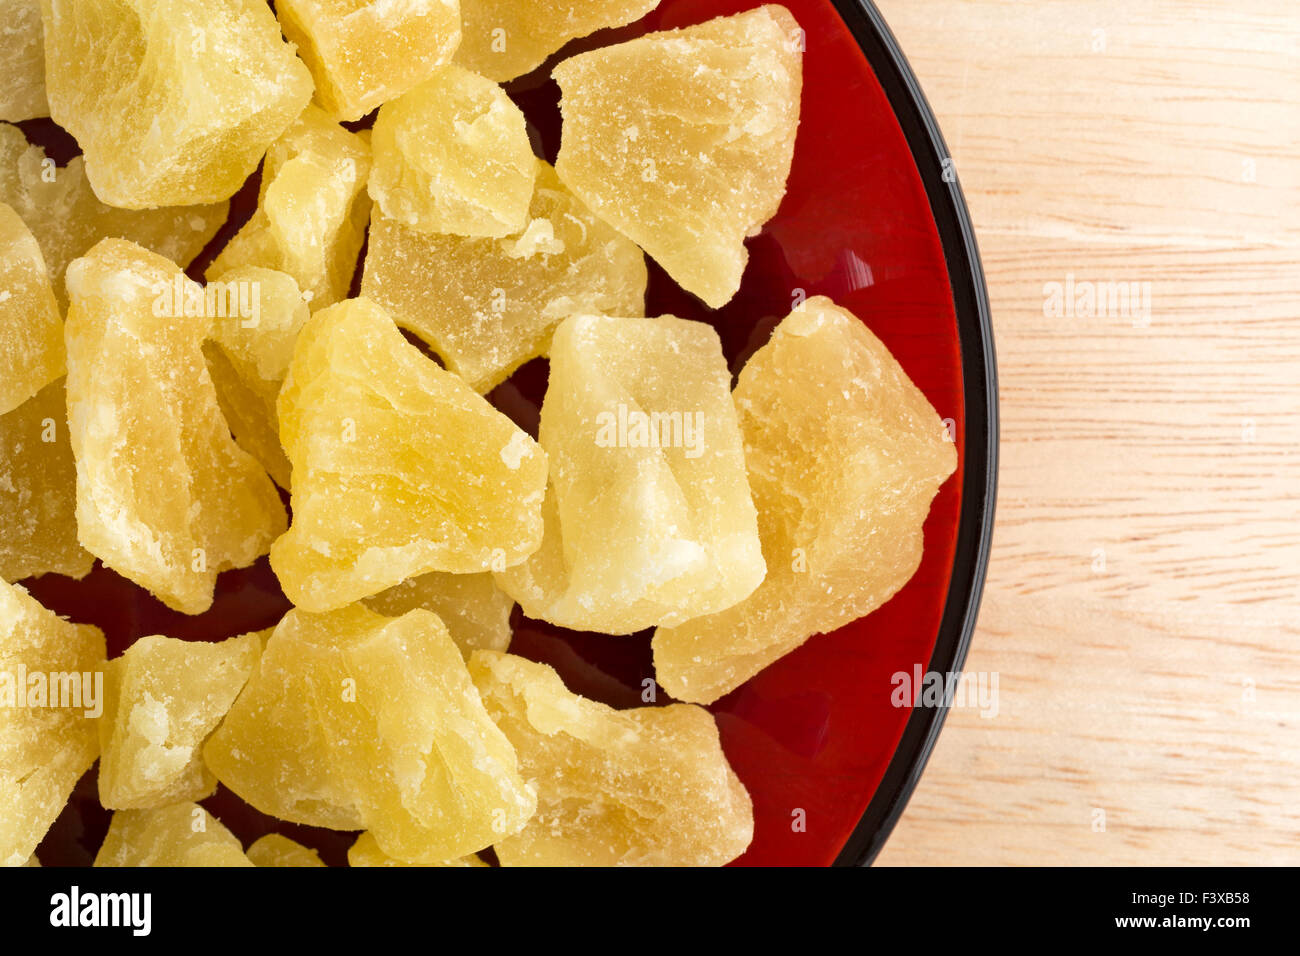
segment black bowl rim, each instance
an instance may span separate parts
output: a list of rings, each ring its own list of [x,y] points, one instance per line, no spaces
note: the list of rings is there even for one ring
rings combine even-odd
[[[965,424],[963,495],[952,575],[929,672],[950,673],[962,671],[976,624],[989,559],[996,501],[999,421],[996,361],[988,293],[970,214],[938,123],[904,54],[873,0],[833,0],[834,5],[855,37],[886,94],[909,145],[928,196],[947,262],[958,328],[964,384]],[[836,866],[869,866],[884,846],[919,781],[942,728],[947,707],[913,709],[902,738],[871,801],[835,861]]]

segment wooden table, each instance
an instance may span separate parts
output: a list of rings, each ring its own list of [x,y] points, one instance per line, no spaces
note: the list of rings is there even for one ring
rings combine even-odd
[[[1002,456],[998,517],[988,584],[968,669],[999,674],[1000,712],[988,720],[973,709],[953,711],[921,784],[880,860],[880,864],[1300,864],[1300,6],[1282,0],[878,0],[939,116],[973,213],[988,276],[1001,370]],[[1150,292],[1149,308],[1057,309],[1052,295],[1072,281],[1077,296],[1090,283],[1136,283]]]

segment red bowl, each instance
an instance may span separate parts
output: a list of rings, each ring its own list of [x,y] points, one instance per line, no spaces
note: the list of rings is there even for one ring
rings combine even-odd
[[[888,346],[943,418],[952,420],[961,463],[935,499],[926,525],[924,559],[912,580],[884,607],[832,634],[818,636],[713,705],[727,755],[754,799],[755,840],[738,865],[857,865],[878,853],[916,784],[943,722],[943,708],[900,708],[891,703],[894,673],[960,671],[974,626],[992,529],[996,467],[996,384],[987,297],[969,216],[935,120],[898,46],[869,0],[784,0],[806,32],[802,119],[788,193],[778,214],[749,244],[751,259],[739,295],[721,310],[709,310],[652,266],[647,312],[705,320],[717,327],[735,371],[789,310],[796,292],[829,296],[861,317]],[[197,618],[177,614],[100,564],[83,582],[50,575],[24,582],[39,600],[69,618],[104,628],[112,656],[146,633],[209,641],[273,625],[289,606],[264,559],[252,568],[221,575],[213,608]],[[625,639],[571,632],[523,618],[516,609],[513,651],[556,666],[572,689],[616,706],[641,706],[643,679],[652,675],[648,633]],[[37,851],[44,865],[87,865],[107,829],[108,813],[97,805],[93,769]],[[353,835],[288,825],[260,814],[223,789],[204,803],[246,843],[267,832],[280,831],[319,849],[327,863],[342,864]],[[683,26],[754,7],[754,0],[665,0],[657,10],[633,26],[577,41],[555,58],[657,29]],[[507,87],[529,117],[540,150],[552,162],[559,145],[558,91],[546,66]],[[546,379],[545,362],[533,362],[491,397],[525,427],[534,427]],[[256,176],[232,202],[232,219],[189,271],[195,278],[256,206]],[[75,145],[46,121],[21,124],[62,163],[75,151]]]

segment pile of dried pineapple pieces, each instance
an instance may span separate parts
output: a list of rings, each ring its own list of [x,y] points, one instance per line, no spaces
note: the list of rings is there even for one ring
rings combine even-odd
[[[710,307],[734,297],[746,262],[745,240],[774,215],[786,189],[799,119],[802,38],[791,13],[775,5],[574,55],[553,70],[562,92],[563,142],[555,168],[535,157],[523,115],[498,84],[533,69],[572,38],[642,17],[656,0],[455,0],[409,5],[349,0],[261,0],[20,0],[0,79],[0,119],[15,122],[48,115],[75,138],[84,155],[58,169],[8,121],[0,138],[0,862],[23,866],[96,759],[100,802],[115,813],[96,865],[319,866],[316,852],[276,835],[247,848],[199,804],[220,784],[279,820],[358,833],[352,866],[477,866],[488,846],[502,865],[723,864],[745,851],[754,832],[751,799],[724,755],[708,705],[805,641],[874,610],[917,569],[929,503],[957,463],[936,412],[861,321],[823,297],[801,304],[746,363],[735,389],[713,327],[668,316],[645,318],[646,254]],[[82,578],[96,559],[186,615],[210,608],[217,574],[267,556],[294,608],[272,629],[209,644],[148,635],[108,662],[101,631],[58,618],[15,582],[47,572]],[[555,626],[624,635],[652,628],[656,678],[680,703],[620,711],[571,693],[553,669],[507,652],[514,603]],[[551,373],[535,439],[483,395],[540,355]],[[225,220],[231,195],[261,166],[256,210],[197,281],[184,272]],[[77,682],[103,681],[100,713],[76,708]],[[377,109],[372,131],[341,126]]]

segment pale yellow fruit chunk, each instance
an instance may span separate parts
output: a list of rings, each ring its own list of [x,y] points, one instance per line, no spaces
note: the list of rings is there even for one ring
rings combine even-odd
[[[281,436],[292,467],[292,527],[272,548],[271,563],[287,595],[298,607],[319,611],[340,607],[430,571],[470,573],[508,567],[523,560],[540,546],[547,460],[539,445],[455,375],[439,367],[406,341],[382,308],[358,298],[316,313],[300,333],[290,373],[278,400]]]
[[[475,649],[506,650],[511,638],[510,617],[515,602],[499,588],[490,573],[470,574],[453,574],[434,572],[413,578],[365,600],[366,606],[385,616],[398,617],[419,607],[435,613],[446,625],[453,639],[466,657]]]
[[[738,289],[749,256],[743,242],[775,214],[786,190],[799,118],[802,77],[800,27],[784,7],[771,5],[688,28],[649,34],[635,40],[572,57],[554,68],[562,93],[563,131],[557,169],[561,179],[596,213],[638,243],[683,287],[716,309],[730,300]]]
[[[332,115],[341,120],[357,120],[381,104],[399,96],[428,77],[438,66],[451,60],[462,38],[458,0],[281,0],[276,5],[285,35],[297,45],[315,80],[317,99]]]
[[[15,122],[48,116],[49,110],[45,90],[45,62],[40,0],[0,0],[0,60],[0,120]]]
[[[308,298],[312,309],[323,308],[347,296],[364,240],[371,204],[364,187],[371,168],[371,151],[366,139],[334,123],[320,108],[312,104],[269,149],[263,166],[258,206],[251,219],[232,238],[206,272],[207,279],[220,278],[238,266],[257,266],[282,271],[293,277]]]
[[[324,615],[292,610],[278,626],[265,649],[258,670],[204,750],[205,761],[223,783],[256,808],[285,820],[330,828],[371,830],[383,853],[407,862],[448,860],[477,851],[503,835],[516,832],[533,813],[536,799],[520,778],[513,748],[489,719],[459,651],[437,616],[420,609],[393,620],[356,605]]]
[[[185,267],[205,248],[227,217],[230,205],[225,201],[205,205],[143,210],[119,209],[99,202],[86,179],[83,156],[74,157],[66,167],[56,167],[39,146],[29,144],[20,128],[0,122],[0,201],[11,205],[32,232],[40,246],[59,304],[66,308],[64,275],[67,265],[103,238],[126,238]]]
[[[210,796],[216,787],[216,778],[201,764],[200,747],[228,711],[256,665],[262,647],[256,634],[248,634],[218,643],[179,640],[160,636],[142,637],[104,668],[105,708],[99,727],[101,754],[98,784],[101,805],[110,809],[145,809]]]
[[[479,392],[488,392],[522,364],[547,352],[555,326],[568,315],[579,314],[643,315],[647,273],[641,249],[598,219],[562,185],[549,165],[538,160],[538,175],[526,226],[505,239],[475,239],[452,235],[421,233],[376,213],[373,219],[361,292],[387,309],[401,326],[426,341],[445,363]]]
[[[549,456],[551,482],[543,512],[546,529],[543,547],[523,564],[497,574],[498,583],[532,617],[575,629],[625,635],[659,623],[677,623],[731,606],[751,593],[765,574],[754,510],[748,487],[740,433],[730,393],[730,377],[717,333],[707,324],[668,317],[654,319],[575,316],[565,320],[556,331],[550,355],[550,380],[541,413],[539,440]]]
[[[95,719],[102,706],[95,675],[105,660],[105,640],[98,627],[70,624],[42,606],[21,587],[0,581],[0,866],[20,866],[28,859],[61,811],[78,780],[89,769],[99,753]]]
[[[497,841],[493,848],[503,866],[641,865],[712,866],[725,864],[744,851],[753,837],[753,815],[750,797],[724,756],[713,717],[700,707],[682,704],[619,711],[569,692],[553,668],[511,655],[481,650],[472,656],[469,667],[489,712],[516,749],[524,777],[538,788],[538,812],[519,833]]]
[[[59,380],[45,387],[37,396],[0,418],[0,579],[14,581],[51,572],[81,579],[90,571],[95,558],[78,543],[75,512],[76,500],[76,477],[67,421],[64,380]]]
[[[98,199],[128,209],[208,203],[230,198],[253,171],[265,150],[303,110],[311,96],[312,84],[309,72],[282,37],[274,16],[262,0],[42,0],[48,101],[52,118],[75,137],[86,157],[86,173]]]
[[[282,835],[271,833],[260,838],[250,845],[246,853],[249,860],[258,867],[302,868],[325,867],[317,852]]]
[[[274,485],[254,459],[235,444],[221,413],[201,349],[210,325],[203,288],[185,277],[173,263],[126,241],[110,239],[101,242],[67,269],[70,304],[67,320],[69,425],[77,473],[77,519],[81,544],[111,568],[146,588],[170,607],[194,615],[211,606],[217,572],[251,564],[284,529],[287,519]]]
[[[289,488],[291,469],[279,439],[277,398],[288,371],[297,337],[311,313],[295,279],[285,273],[254,266],[236,268],[207,283],[209,289],[221,288],[229,305],[224,316],[216,316],[203,350],[222,412],[237,443],[257,460],[281,487]]]
[[[661,0],[461,0],[462,38],[456,61],[500,83],[530,72],[571,40],[591,34],[600,29],[628,24],[642,17],[657,6]]]
[[[504,237],[522,229],[526,222],[537,170],[523,114],[497,84],[458,66],[441,67],[430,79],[380,108],[373,130],[374,169],[367,188],[385,216],[421,232],[434,232],[476,237]]]
[[[0,370],[0,415],[9,413],[66,372],[63,337],[63,322],[38,243],[15,211],[0,201]]]
[[[114,813],[105,839],[94,861],[94,867],[246,867],[254,865],[243,852],[241,843],[219,820],[195,803],[178,803],[166,807],[140,810],[120,810]]]
[[[653,641],[657,680],[676,698],[704,703],[718,699],[815,634],[832,631],[874,610],[895,594],[917,570],[922,554],[924,521],[935,493],[957,466],[957,452],[935,410],[884,346],[854,315],[817,296],[781,322],[769,342],[748,360],[735,390],[768,576],[747,600],[723,612],[657,631]]]
[[[474,854],[442,862],[418,863],[404,862],[393,858],[384,853],[371,833],[365,831],[348,850],[348,864],[353,867],[487,867],[486,863]]]

